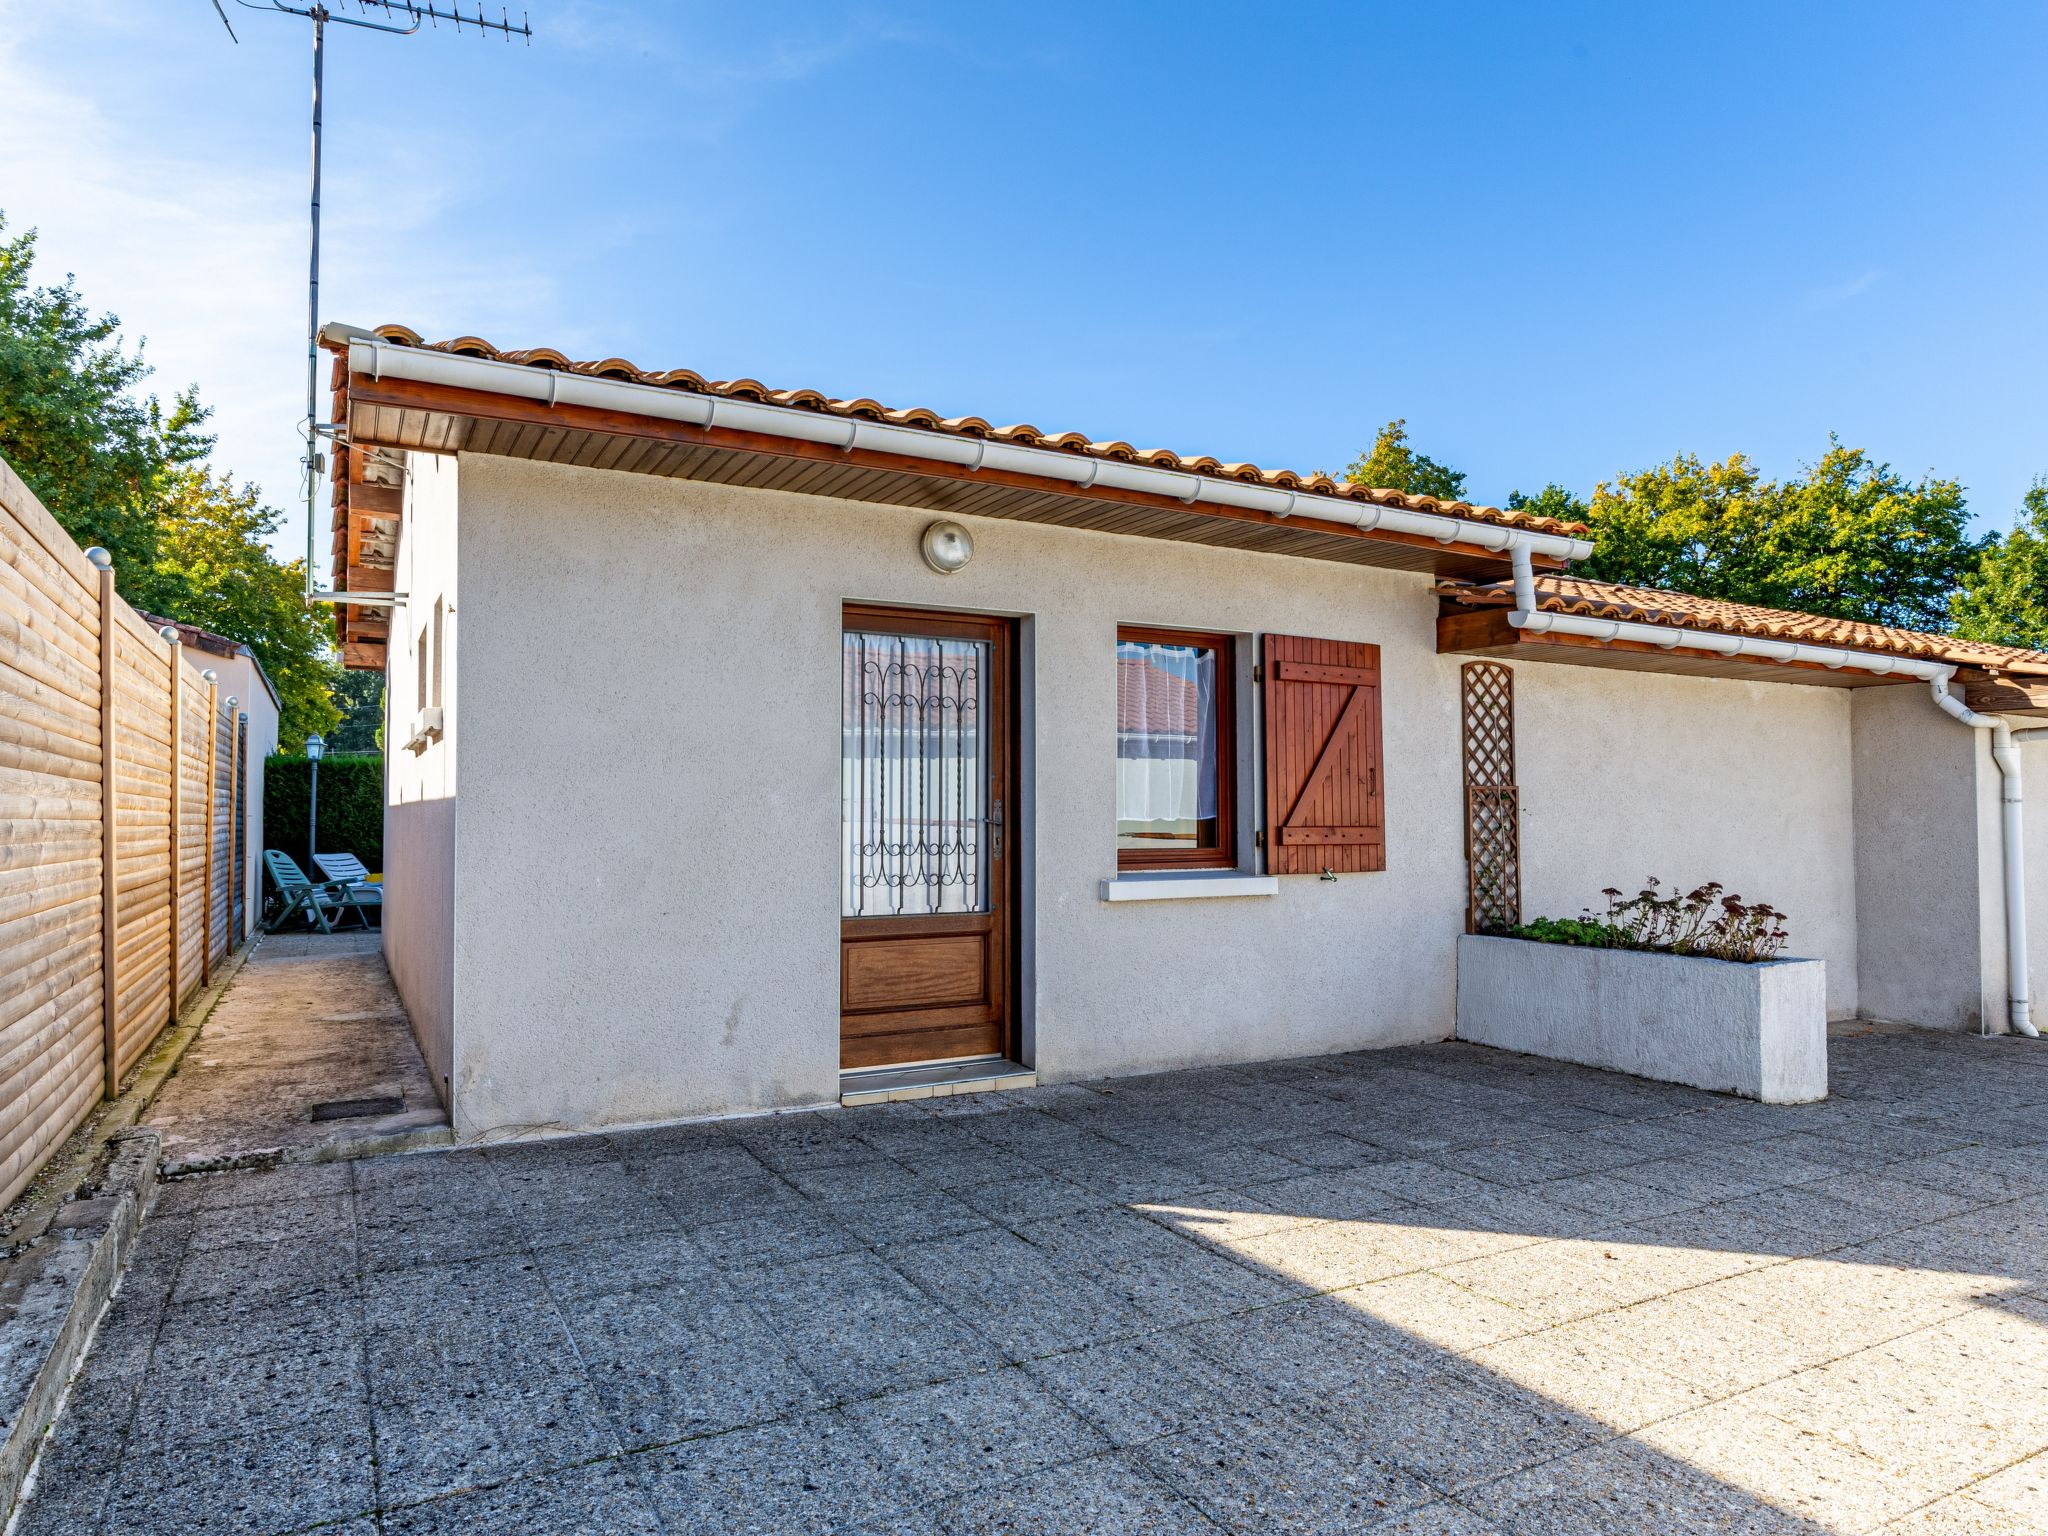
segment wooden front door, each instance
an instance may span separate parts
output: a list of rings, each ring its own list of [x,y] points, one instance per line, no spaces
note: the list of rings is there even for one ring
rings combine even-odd
[[[1010,814],[1014,750],[1013,632],[1007,620],[847,605],[842,652],[842,838],[841,1065],[856,1068],[1008,1054],[1011,1049],[1014,911],[1011,848],[1005,821]]]

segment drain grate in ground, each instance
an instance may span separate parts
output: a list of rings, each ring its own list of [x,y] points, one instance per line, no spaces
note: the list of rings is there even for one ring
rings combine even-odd
[[[405,1106],[402,1098],[395,1096],[384,1096],[323,1102],[312,1106],[310,1119],[315,1122],[377,1117],[401,1113]]]

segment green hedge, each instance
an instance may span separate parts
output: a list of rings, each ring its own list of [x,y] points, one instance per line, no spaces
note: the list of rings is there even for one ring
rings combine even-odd
[[[355,853],[372,872],[383,869],[383,757],[327,755],[319,765],[319,817],[320,851]],[[264,827],[266,846],[286,852],[310,875],[317,877],[307,845],[311,764],[303,757],[276,755],[265,760]]]

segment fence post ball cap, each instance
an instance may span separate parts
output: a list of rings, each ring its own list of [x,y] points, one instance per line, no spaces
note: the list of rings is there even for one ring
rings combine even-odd
[[[218,684],[218,673],[213,669],[207,669],[201,672],[201,680],[210,687]]]
[[[225,708],[232,710],[239,704],[238,696],[228,695],[224,701]]]
[[[967,529],[956,522],[942,519],[926,527],[921,540],[921,550],[926,563],[936,572],[946,575],[957,573],[969,563],[973,553],[973,541]]]
[[[181,633],[174,625],[163,625],[158,632],[161,638],[174,645],[181,643]]]
[[[104,571],[112,568],[113,561],[110,551],[104,547],[96,545],[87,548],[84,552],[85,558],[96,568]]]

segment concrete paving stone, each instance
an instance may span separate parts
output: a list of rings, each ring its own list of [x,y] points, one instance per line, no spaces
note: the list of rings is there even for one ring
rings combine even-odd
[[[1106,1208],[1113,1203],[1108,1196],[1062,1178],[1042,1174],[979,1184],[957,1192],[961,1200],[991,1220],[1010,1226]]]
[[[1454,1172],[1464,1173],[1487,1183],[1517,1189],[1591,1171],[1583,1159],[1572,1155],[1561,1145],[1484,1140],[1431,1152],[1427,1159]]]
[[[2048,1452],[2041,1452],[2007,1466],[1977,1482],[1969,1490],[1970,1497],[2022,1523],[2026,1529],[2036,1532],[2048,1529]]]
[[[1297,1176],[1300,1171],[1299,1165],[1282,1156],[1249,1146],[1233,1145],[1185,1146],[1171,1159],[1209,1186],[1231,1188],[1254,1187],[1274,1180]]]
[[[170,1298],[172,1306],[205,1303],[225,1313],[241,1312],[288,1298],[357,1291],[355,1245],[315,1239],[292,1239],[274,1242],[245,1243],[185,1255]]]
[[[1129,1455],[1112,1453],[1040,1472],[1013,1485],[951,1501],[938,1509],[935,1520],[942,1529],[968,1536],[1069,1536],[1082,1531],[1094,1536],[1201,1536],[1221,1529]]]
[[[180,1359],[175,1366],[152,1370],[142,1384],[130,1435],[131,1450],[161,1450],[176,1445],[199,1445],[317,1418],[329,1418],[338,1423],[366,1423],[366,1386],[362,1350],[352,1339],[306,1343],[282,1352],[253,1355],[225,1353]]]
[[[396,1215],[388,1212],[364,1215],[358,1233],[363,1265],[371,1269],[399,1269],[424,1265],[438,1265],[494,1254],[523,1252],[528,1246],[527,1230],[514,1216],[493,1210],[478,1210],[445,1205]]]
[[[689,1290],[646,1289],[565,1304],[571,1335],[601,1404],[629,1449],[779,1418],[793,1412],[826,1406],[826,1399],[792,1357],[791,1351],[751,1308],[738,1300],[707,1300]]]
[[[1270,1408],[1251,1414],[1209,1421],[1179,1435],[1146,1443],[1132,1453],[1155,1475],[1224,1528],[1237,1531],[1316,1533],[1321,1536],[1376,1529],[1389,1517],[1434,1501],[1430,1487],[1336,1428],[1304,1416]]]
[[[1111,1270],[1130,1262],[1176,1257],[1185,1253],[1188,1240],[1164,1223],[1127,1208],[1116,1207],[1030,1223],[1021,1233],[1034,1245],[1064,1261],[1085,1268]]]
[[[533,1254],[540,1276],[553,1296],[566,1300],[656,1286],[700,1286],[723,1289],[712,1260],[696,1242],[680,1231],[654,1230],[632,1235],[591,1236],[559,1245],[537,1246]]]
[[[1427,1348],[1463,1353],[1529,1332],[1542,1324],[1524,1313],[1458,1285],[1432,1272],[1408,1273],[1334,1293],[1331,1299],[1356,1309]]]
[[[873,1393],[937,1381],[998,1365],[1002,1356],[946,1305],[924,1292],[877,1256],[866,1251],[806,1261],[771,1272],[748,1296],[771,1330],[829,1401],[842,1401]]]
[[[1305,1131],[1265,1139],[1257,1142],[1258,1150],[1270,1152],[1307,1167],[1328,1170],[1355,1168],[1393,1160],[1393,1155],[1384,1148],[1335,1131]]]
[[[1115,1446],[1126,1447],[1179,1432],[1203,1421],[1243,1411],[1246,1403],[1246,1382],[1167,1333],[1110,1342],[1030,1361],[1025,1368],[1034,1380],[1104,1433]]]
[[[1152,1204],[1210,1190],[1210,1184],[1182,1165],[1131,1153],[1113,1153],[1107,1157],[1062,1163],[1059,1176],[1070,1183],[1106,1196],[1118,1204]]]
[[[737,1147],[727,1120],[699,1120],[618,1130],[607,1133],[607,1138],[623,1159],[629,1163],[650,1158],[692,1154],[702,1152],[722,1155],[719,1150]]]
[[[353,1252],[355,1241],[355,1214],[353,1196],[345,1193],[252,1204],[216,1207],[195,1214],[188,1251],[198,1252],[245,1243],[270,1243],[296,1240],[329,1242]]]
[[[78,1469],[43,1466],[37,1473],[34,1484],[16,1507],[12,1524],[5,1528],[9,1536],[90,1536],[99,1531],[115,1480],[112,1468]]]
[[[620,1454],[621,1443],[589,1387],[556,1374],[538,1381],[497,1382],[414,1401],[378,1403],[374,1408],[379,1492],[386,1505],[412,1504],[496,1482],[537,1475]]]
[[[406,1332],[527,1313],[546,1307],[547,1295],[538,1258],[526,1252],[513,1252],[448,1263],[368,1271],[362,1279],[363,1323],[372,1332],[391,1330]]]
[[[912,1518],[913,1491],[842,1412],[828,1411],[707,1436],[628,1458],[632,1477],[657,1508],[668,1529],[680,1532],[720,1532],[724,1536],[834,1536],[850,1530],[893,1530]]]
[[[1750,1408],[1740,1396],[1649,1425],[1632,1438],[1646,1449],[1692,1468],[1736,1492],[1773,1505],[1830,1531],[1864,1531],[1907,1513],[1942,1492],[1828,1437],[1800,1428]]]
[[[927,1186],[955,1193],[980,1184],[1012,1179],[1019,1176],[1020,1164],[1013,1154],[982,1142],[963,1147],[946,1144],[921,1153],[907,1148],[895,1154],[895,1159],[916,1173]]]
[[[864,1399],[846,1409],[884,1461],[926,1498],[945,1498],[1014,1482],[1049,1467],[1067,1464],[1109,1449],[1108,1438],[1016,1368],[1005,1368],[908,1391]]]
[[[170,1214],[175,1211],[200,1211],[346,1195],[352,1192],[352,1168],[346,1161],[333,1163],[286,1165],[269,1169],[190,1175],[163,1182],[159,1188],[152,1215]]]
[[[1372,1528],[1375,1536],[1502,1536],[1502,1529],[1474,1511],[1456,1502],[1446,1500],[1435,1502],[1401,1513]]]
[[[1319,1297],[1260,1310],[1242,1317],[1191,1325],[1181,1335],[1195,1351],[1243,1380],[1260,1396],[1312,1403],[1367,1388],[1382,1375],[1403,1373],[1414,1342],[1395,1329],[1333,1298]]]
[[[108,1536],[243,1536],[261,1536],[364,1515],[374,1507],[376,1490],[369,1430],[362,1422],[314,1420],[203,1445],[177,1445],[124,1458],[114,1479],[101,1530]]]
[[[832,1219],[861,1242],[877,1247],[938,1239],[985,1229],[991,1225],[989,1219],[952,1194],[936,1189],[926,1189],[906,1196],[849,1202],[833,1206]]]
[[[752,1172],[700,1179],[676,1179],[667,1177],[665,1170],[652,1170],[642,1175],[656,1197],[685,1230],[723,1222],[768,1218],[805,1207],[804,1197],[780,1175],[762,1166]]]
[[[1621,1277],[1602,1272],[1567,1244],[1534,1244],[1507,1252],[1441,1266],[1437,1271],[1442,1277],[1522,1313],[1537,1324],[1553,1327],[1627,1306],[1635,1299]]]
[[[1647,1532],[1715,1532],[1743,1536],[1833,1536],[1833,1531],[1779,1507],[1771,1498],[1715,1482],[1688,1466],[1624,1440],[1600,1445],[1467,1490],[1459,1499],[1514,1536],[1641,1536]]]
[[[1883,1173],[1859,1171],[1842,1173],[1816,1186],[1835,1199],[1894,1218],[1893,1229],[1927,1223],[1963,1213],[1989,1202],[1965,1193],[1911,1181],[1899,1176],[1900,1164],[1890,1164]]]
[[[1880,1528],[1879,1536],[2038,1536],[2043,1527],[2036,1523],[2026,1523],[1973,1497],[1959,1494],[1942,1498]]]
[[[606,1460],[537,1477],[524,1477],[489,1488],[449,1495],[421,1504],[386,1509],[382,1515],[382,1536],[481,1536],[485,1533],[516,1533],[520,1536],[660,1536],[665,1529],[648,1496],[635,1482],[626,1461]]]
[[[1485,1379],[1481,1373],[1440,1363],[1433,1367],[1415,1365],[1379,1376],[1367,1390],[1309,1405],[1295,1405],[1334,1425],[1374,1455],[1426,1482],[1437,1494],[1453,1494],[1478,1483],[1580,1450],[1608,1436],[1608,1429],[1537,1395]]]
[[[1845,1246],[1876,1238],[1907,1224],[1905,1220],[1887,1211],[1836,1198],[1829,1185],[1811,1185],[1768,1190],[1724,1202],[1721,1209],[1755,1216],[1776,1229],[1805,1233],[1826,1249]]]
[[[1694,1202],[1686,1195],[1632,1183],[1608,1173],[1577,1175],[1532,1186],[1532,1192],[1545,1200],[1617,1222],[1627,1222],[1667,1215],[1694,1207]]]
[[[822,1111],[789,1113],[730,1122],[730,1135],[765,1165],[781,1173],[868,1161],[874,1157],[874,1150],[859,1136],[854,1113],[831,1109]]]
[[[1825,1239],[1784,1227],[1731,1201],[1622,1224],[1604,1234],[1622,1242],[1647,1246],[1697,1249],[1729,1256],[1734,1262],[1729,1273],[1811,1253]]]
[[[1663,1418],[1699,1407],[1713,1400],[1713,1394],[1701,1386],[1673,1376],[1637,1354],[1612,1347],[1610,1330],[1599,1328],[1594,1320],[1503,1341],[1474,1350],[1469,1361],[1519,1390],[1576,1413],[1586,1421],[1616,1433],[1626,1433]]]
[[[1823,1140],[1833,1140],[1858,1149],[1864,1166],[1932,1155],[1970,1145],[1982,1139],[1975,1131],[1959,1126],[1943,1126],[1924,1122],[1916,1124],[1888,1123],[1880,1118],[1869,1117],[1852,1127],[1833,1128],[1815,1133]]]
[[[1145,1326],[1145,1317],[1098,1272],[1061,1260],[1003,1228],[991,1228],[946,1239],[892,1246],[881,1255],[922,1292],[937,1299],[1007,1359],[1022,1360],[1136,1333]]]
[[[913,1195],[929,1187],[918,1175],[906,1166],[889,1158],[871,1155],[863,1161],[817,1168],[799,1168],[787,1173],[788,1181],[807,1199],[818,1203],[833,1204]]]
[[[1612,1170],[1614,1177],[1682,1198],[1691,1206],[1700,1206],[1749,1194],[1788,1182],[1768,1172],[1736,1162],[1730,1150],[1722,1150],[1630,1165]]]
[[[710,1222],[686,1229],[700,1249],[720,1268],[733,1272],[772,1267],[858,1250],[864,1246],[861,1239],[832,1217],[827,1208],[798,1206],[762,1215]]]
[[[1540,1194],[1541,1184],[1515,1187],[1498,1187],[1470,1195],[1459,1195],[1431,1202],[1428,1206],[1439,1226],[1457,1225],[1477,1233],[1490,1234],[1497,1240],[1490,1246],[1501,1251],[1529,1242],[1575,1237],[1598,1231],[1610,1224],[1608,1218],[1546,1199]]]
[[[1256,1185],[1253,1191],[1260,1203],[1309,1221],[1367,1221],[1389,1212],[1413,1212],[1417,1207],[1370,1177],[1370,1170],[1355,1168],[1305,1173]]]
[[[1407,1157],[1361,1168],[1357,1175],[1359,1182],[1380,1190],[1401,1201],[1421,1205],[1433,1205],[1460,1198],[1484,1195],[1499,1188],[1484,1180],[1421,1158]]]
[[[38,1457],[39,1477],[47,1483],[92,1472],[112,1470],[129,1447],[142,1384],[139,1376],[107,1376],[95,1370],[78,1375],[70,1385],[57,1419],[51,1426]]]
[[[1156,1324],[1169,1327],[1225,1316],[1300,1296],[1311,1289],[1290,1278],[1201,1249],[1188,1252],[1128,1262],[1107,1273],[1108,1286]]]
[[[1313,1225],[1324,1219],[1274,1206],[1265,1196],[1263,1185],[1258,1193],[1248,1190],[1220,1190],[1195,1193],[1162,1201],[1134,1203],[1131,1208],[1190,1241],[1226,1251],[1251,1238]]]
[[[508,1310],[485,1317],[446,1321],[409,1330],[382,1330],[371,1334],[364,1348],[369,1395],[377,1403],[429,1402],[440,1396],[476,1395],[507,1384],[522,1389],[571,1381],[578,1373],[570,1335],[553,1308]]]
[[[665,1204],[650,1194],[637,1191],[624,1199],[607,1196],[514,1202],[514,1220],[520,1225],[529,1244],[536,1249],[607,1237],[627,1237],[660,1232],[680,1233],[685,1229]]]
[[[2003,1147],[1972,1146],[1925,1156],[1894,1161],[1884,1165],[1883,1177],[1919,1187],[1928,1187],[1961,1198],[1985,1201],[2002,1200],[2048,1191],[2048,1168],[2038,1167],[2033,1160],[2019,1160]]]
[[[598,1132],[486,1143],[481,1149],[488,1164],[509,1181],[529,1172],[545,1177],[569,1168],[588,1169],[623,1166],[619,1149],[610,1136]]]
[[[268,1302],[230,1308],[213,1299],[167,1310],[148,1364],[155,1372],[178,1372],[190,1361],[224,1355],[285,1352],[308,1345],[359,1343],[361,1336],[358,1297],[351,1291],[280,1297]],[[92,1368],[96,1374],[101,1368],[96,1348]]]

